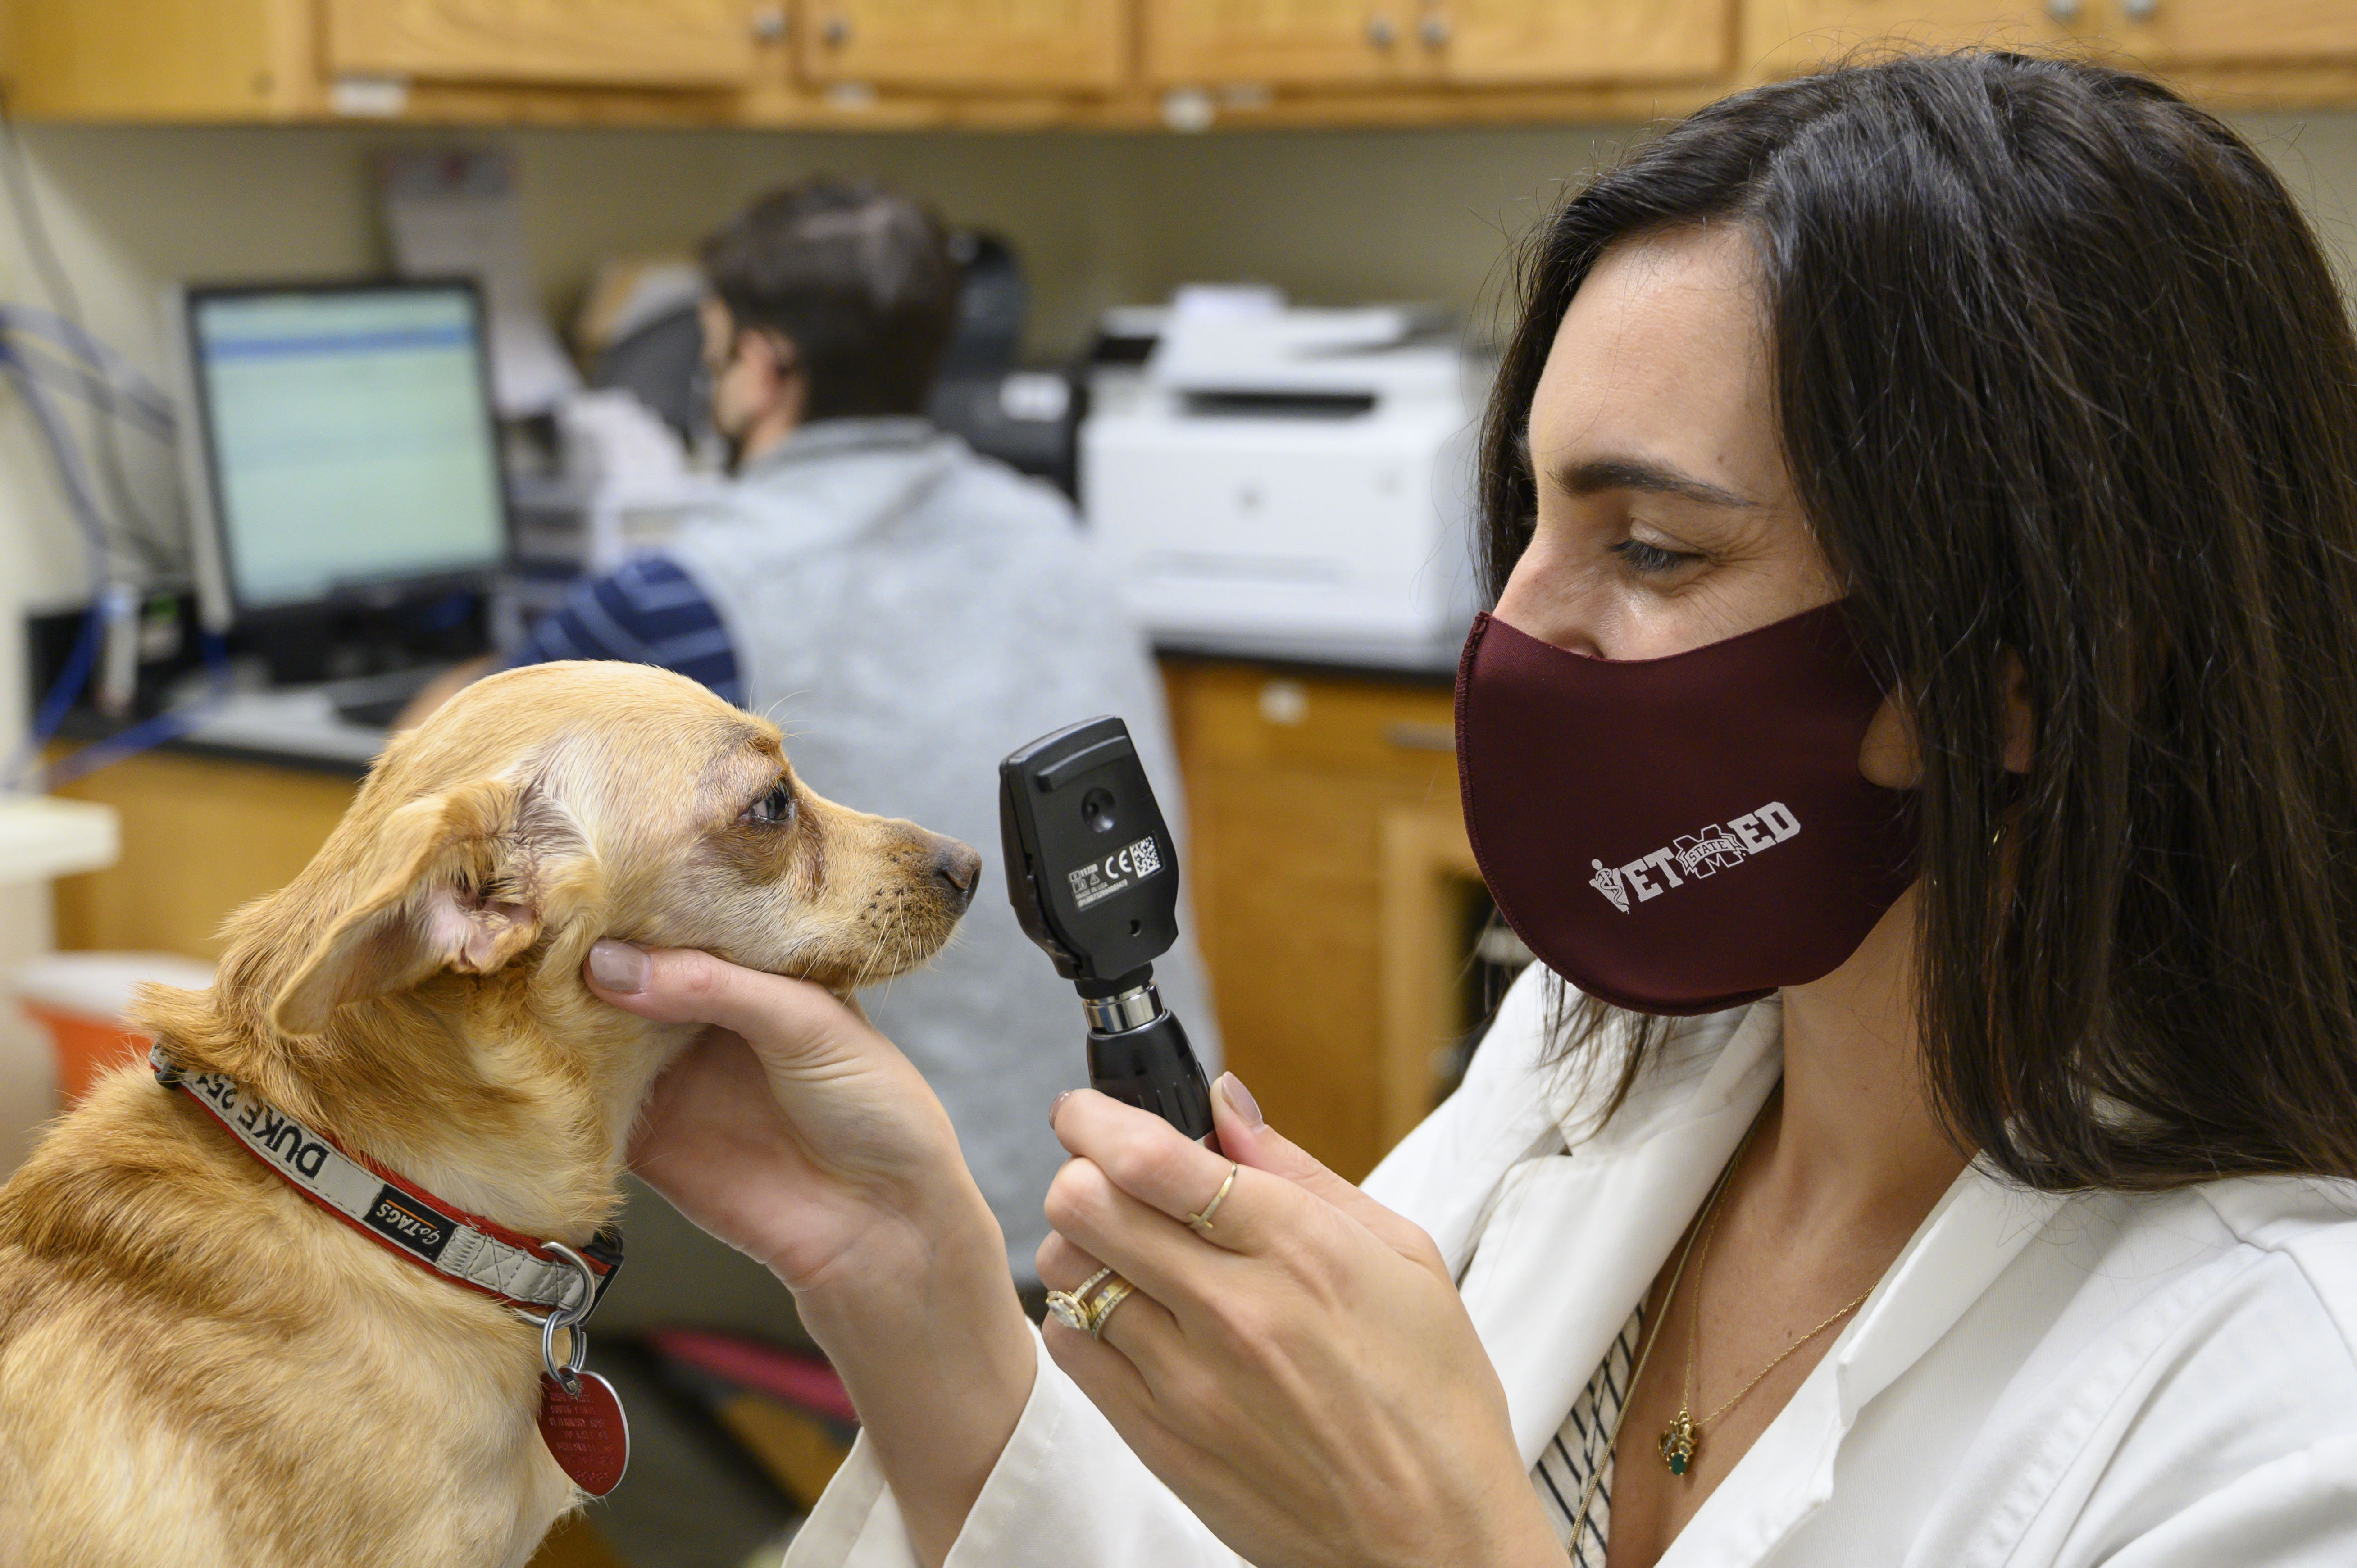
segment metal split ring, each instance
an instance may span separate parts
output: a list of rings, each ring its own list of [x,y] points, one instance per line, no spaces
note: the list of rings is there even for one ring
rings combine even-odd
[[[579,1398],[581,1388],[580,1373],[586,1362],[588,1335],[580,1326],[589,1315],[597,1297],[597,1277],[587,1262],[571,1248],[552,1240],[542,1244],[577,1272],[583,1287],[577,1309],[554,1305],[542,1321],[542,1346],[544,1373],[572,1398]],[[561,1326],[570,1334],[566,1362],[560,1367],[554,1352],[554,1335]]]
[[[1223,1202],[1233,1184],[1239,1168],[1236,1163],[1232,1161],[1230,1170],[1213,1197],[1200,1212],[1189,1213],[1185,1219],[1185,1224],[1199,1237],[1209,1240],[1214,1228],[1213,1218]]]

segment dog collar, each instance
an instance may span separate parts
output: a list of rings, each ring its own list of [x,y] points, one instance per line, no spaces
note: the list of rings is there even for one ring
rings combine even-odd
[[[341,1149],[334,1141],[267,1103],[223,1074],[185,1071],[172,1062],[160,1044],[151,1049],[150,1064],[160,1085],[181,1090],[267,1169],[361,1233],[425,1268],[513,1307],[547,1316],[551,1325],[576,1326],[591,1312],[624,1261],[621,1234],[608,1226],[579,1251],[533,1239],[435,1198],[411,1183]]]

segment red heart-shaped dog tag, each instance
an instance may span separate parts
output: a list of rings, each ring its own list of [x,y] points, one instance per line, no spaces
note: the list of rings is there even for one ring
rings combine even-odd
[[[601,1498],[610,1493],[623,1477],[629,1460],[629,1436],[627,1420],[616,1392],[605,1379],[589,1371],[579,1372],[580,1394],[569,1396],[560,1384],[543,1373],[543,1401],[537,1422],[546,1445],[561,1467],[587,1494]]]

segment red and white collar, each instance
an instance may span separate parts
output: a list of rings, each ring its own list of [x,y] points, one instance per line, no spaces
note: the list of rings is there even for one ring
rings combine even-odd
[[[574,1325],[588,1316],[623,1262],[622,1237],[609,1226],[577,1251],[538,1240],[444,1202],[398,1176],[343,1150],[331,1138],[302,1124],[220,1073],[183,1071],[157,1044],[151,1051],[150,1064],[160,1085],[182,1090],[264,1166],[356,1230],[426,1269],[517,1308]],[[566,1257],[569,1252],[587,1264],[588,1277]]]

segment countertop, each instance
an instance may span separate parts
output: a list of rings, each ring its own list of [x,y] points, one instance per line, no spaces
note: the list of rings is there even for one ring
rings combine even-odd
[[[119,826],[115,811],[107,805],[47,797],[0,793],[0,886],[43,881],[52,877],[101,869],[114,863],[119,851]]]
[[[338,714],[325,685],[235,693],[207,711],[188,732],[162,746],[178,753],[317,771],[355,779],[363,776],[386,744],[386,730],[350,723]],[[1351,645],[1266,639],[1157,639],[1155,650],[1159,658],[1194,662],[1241,663],[1305,677],[1361,679],[1446,687],[1455,681],[1458,649],[1455,643],[1412,648],[1393,644]],[[59,731],[65,739],[90,742],[108,739],[126,726],[78,709]]]

